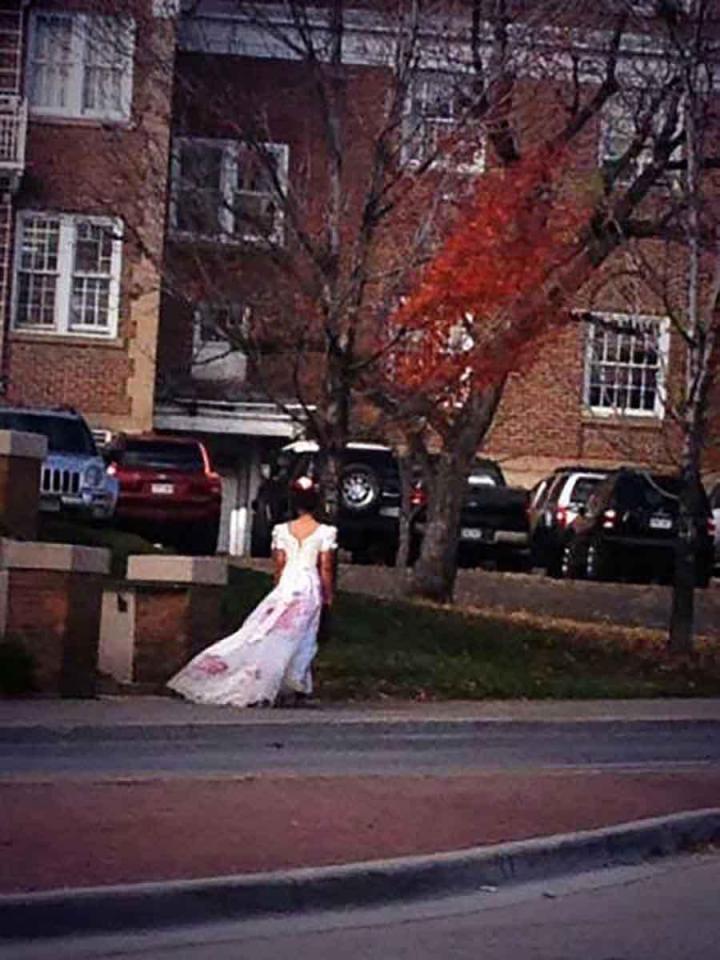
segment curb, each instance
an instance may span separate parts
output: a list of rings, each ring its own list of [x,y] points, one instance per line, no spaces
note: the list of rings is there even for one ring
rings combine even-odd
[[[62,890],[0,897],[0,939],[17,940],[95,933],[114,933],[145,928],[155,929],[220,921],[235,921],[267,915],[357,907],[479,891],[484,887],[498,887],[674,854],[720,840],[720,808],[710,808],[586,831],[494,845],[441,854],[354,863],[346,865],[204,879]]]

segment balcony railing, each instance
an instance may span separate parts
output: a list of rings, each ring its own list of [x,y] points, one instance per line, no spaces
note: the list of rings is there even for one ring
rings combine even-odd
[[[27,105],[25,100],[16,96],[0,95],[0,174],[18,174],[22,172],[25,162],[25,149],[27,122]]]

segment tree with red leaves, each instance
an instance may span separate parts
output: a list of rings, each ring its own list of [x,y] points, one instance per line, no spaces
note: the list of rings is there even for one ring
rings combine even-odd
[[[419,273],[414,286],[388,325],[392,342],[387,376],[378,394],[390,399],[400,422],[405,425],[424,464],[429,495],[428,513],[421,555],[414,569],[414,592],[443,601],[451,598],[455,572],[455,549],[466,476],[493,418],[508,375],[526,368],[539,348],[539,338],[569,316],[565,308],[566,289],[574,292],[588,268],[583,233],[591,202],[572,175],[573,166],[568,151],[543,150],[529,156],[507,168],[499,167],[478,180],[475,194],[432,261]],[[440,450],[431,462],[428,451],[431,445]]]

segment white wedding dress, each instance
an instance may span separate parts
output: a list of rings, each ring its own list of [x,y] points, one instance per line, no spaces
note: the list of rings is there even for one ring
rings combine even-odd
[[[251,613],[237,631],[205,649],[169,680],[167,687],[197,703],[231,705],[241,707],[256,703],[273,702],[281,691],[310,694],[312,690],[311,663],[317,650],[317,635],[322,607],[322,594],[318,563],[320,553],[335,550],[337,545],[336,527],[322,524],[300,542],[290,531],[288,523],[274,527],[272,537],[272,549],[284,551],[286,560],[279,582]]]

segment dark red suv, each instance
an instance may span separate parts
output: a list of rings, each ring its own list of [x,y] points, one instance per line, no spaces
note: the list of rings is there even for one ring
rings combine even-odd
[[[108,472],[118,478],[120,489],[115,515],[119,525],[137,532],[151,539],[176,546],[193,554],[214,553],[217,543],[221,504],[221,478],[213,471],[205,446],[195,439],[152,436],[121,436],[110,450]]]

